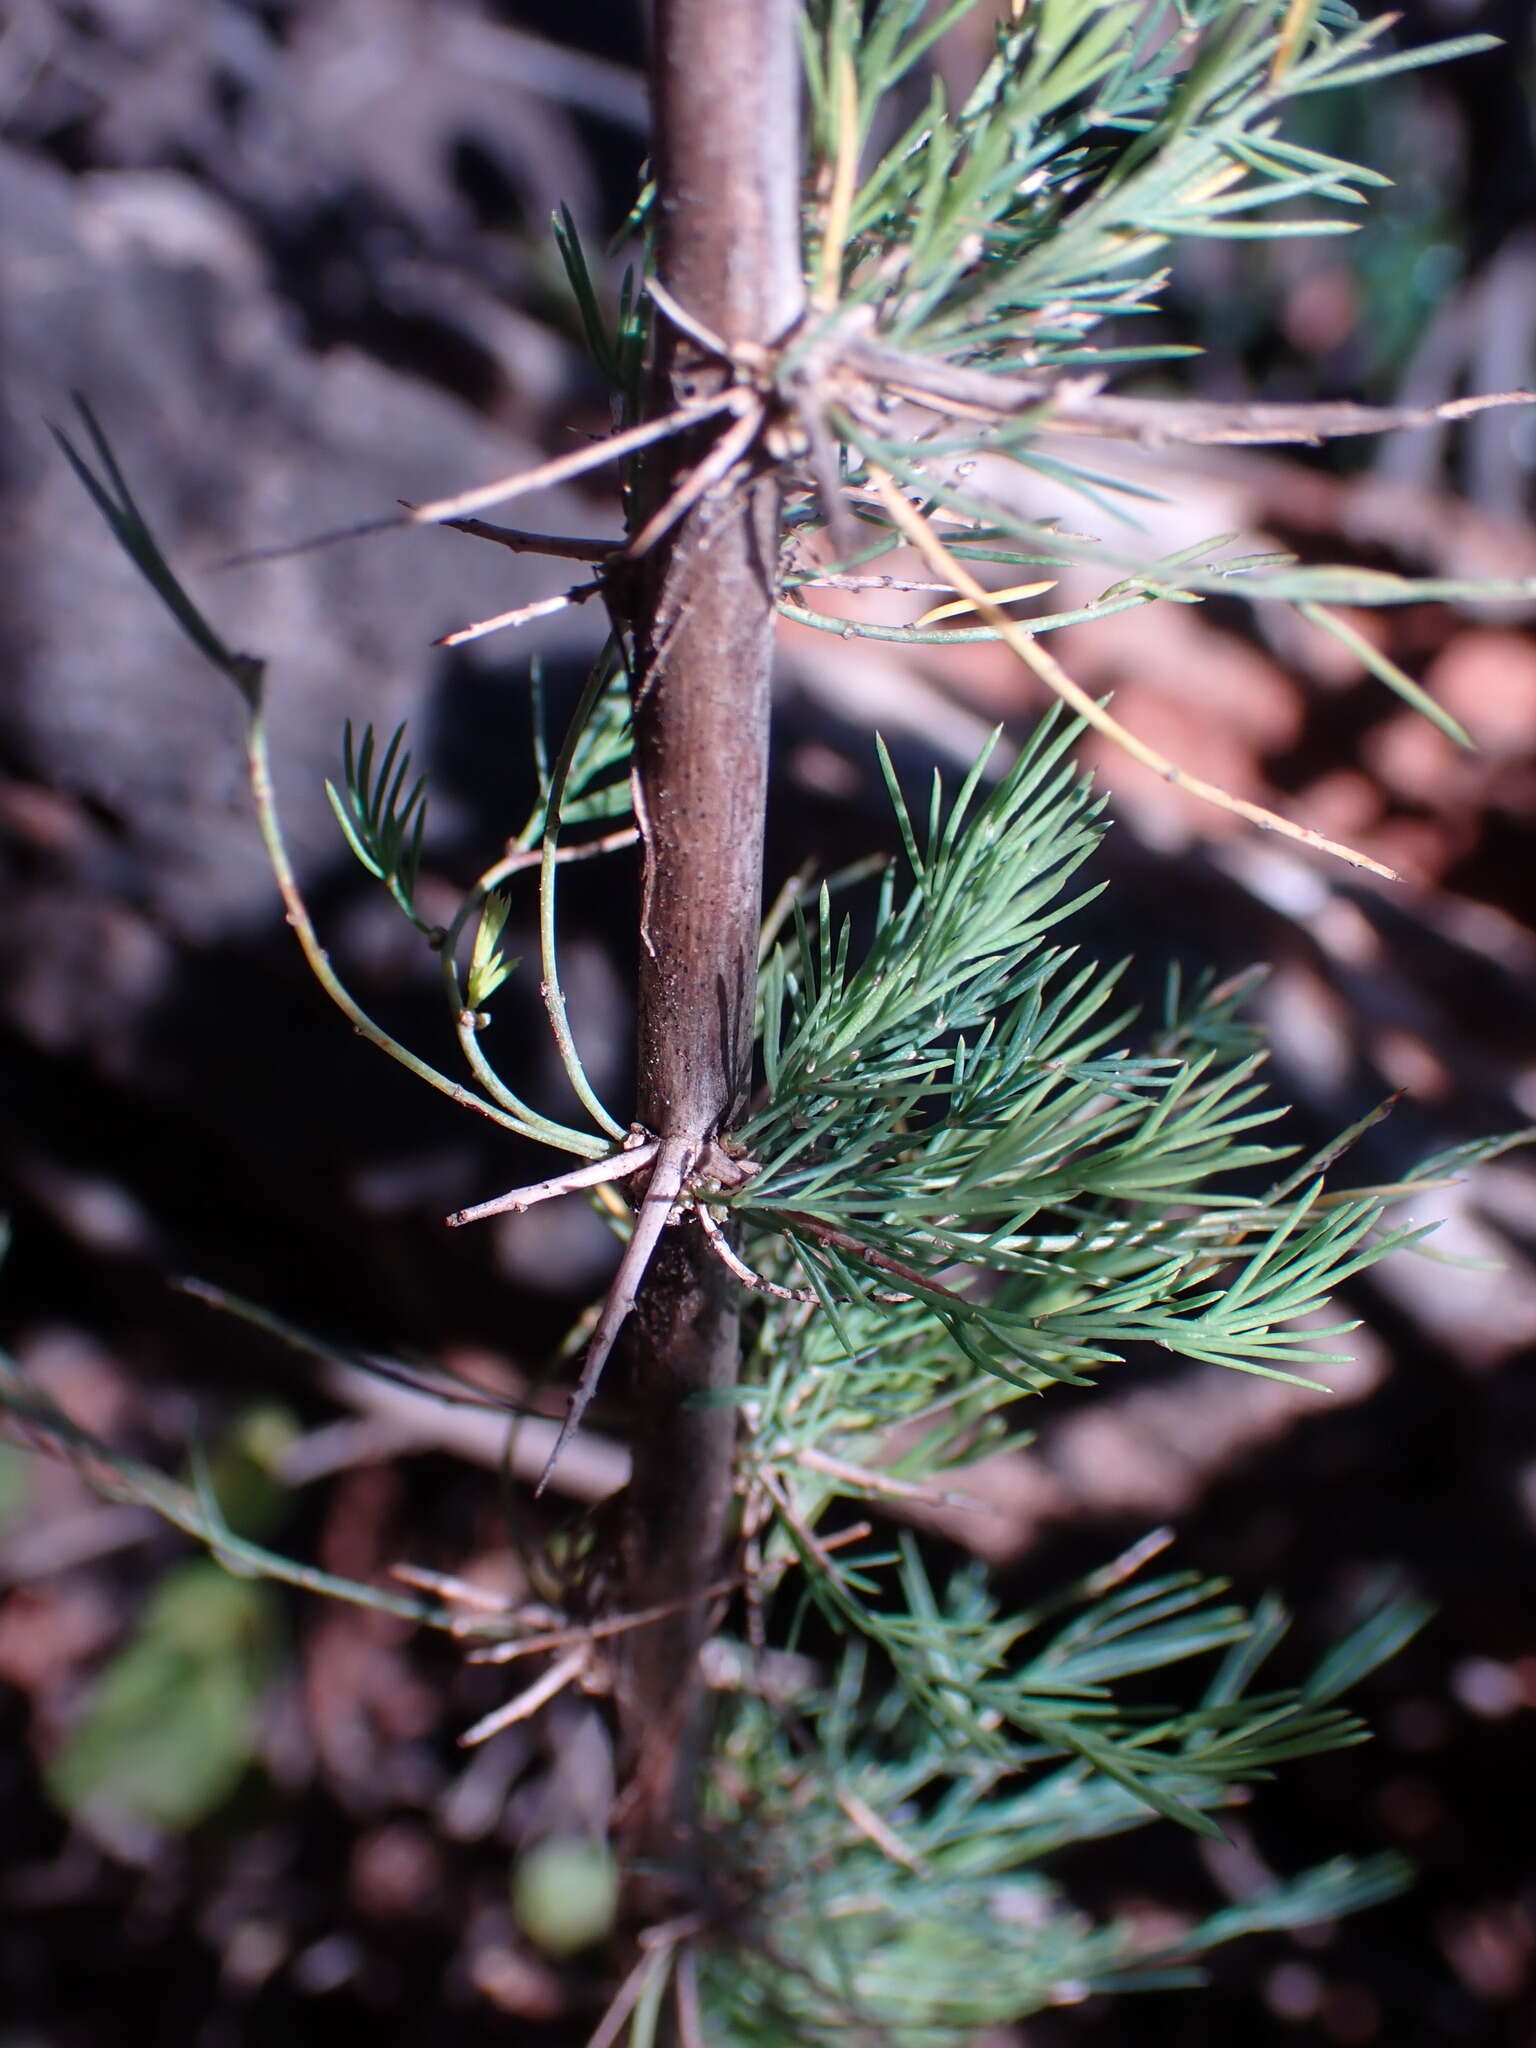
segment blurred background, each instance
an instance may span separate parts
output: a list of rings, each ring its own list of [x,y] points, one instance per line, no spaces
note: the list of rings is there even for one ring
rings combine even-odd
[[[237,709],[138,586],[46,434],[80,390],[97,409],[167,549],[233,644],[267,655],[279,794],[306,890],[339,966],[376,1016],[446,1065],[453,1059],[432,958],[347,854],[323,797],[346,720],[409,728],[432,788],[422,899],[450,906],[525,815],[532,655],[556,718],[600,629],[579,610],[448,653],[438,635],[565,587],[560,565],[429,530],[228,570],[225,557],[504,474],[608,425],[548,233],[558,203],[599,250],[626,215],[646,146],[642,8],[526,0],[13,0],[0,33],[0,1006],[6,1345],[35,1383],[118,1449],[182,1473],[197,1442],[239,1527],[330,1570],[378,1581],[402,1557],[525,1596],[529,1546],[618,1481],[622,1449],[600,1440],[547,1516],[502,1479],[503,1427],[296,1350],[172,1286],[189,1275],[259,1303],[333,1345],[443,1365],[507,1396],[529,1393],[612,1260],[611,1239],[579,1203],[461,1234],[440,1218],[539,1167],[359,1045],[310,980],[279,912],[243,785]],[[1536,1881],[1523,1798],[1536,1719],[1536,1180],[1515,1153],[1438,1199],[1440,1261],[1395,1255],[1348,1302],[1364,1324],[1330,1400],[1194,1366],[1127,1370],[1086,1401],[1053,1396],[1036,1445],[976,1475],[991,1512],[930,1532],[938,1555],[980,1554],[1026,1599],[1171,1521],[1177,1558],[1296,1608],[1298,1665],[1384,1571],[1438,1601],[1440,1619],[1368,1689],[1374,1744],[1292,1770],[1212,1852],[1163,1828],[1062,1861],[1084,1904],[1154,1927],[1337,1851],[1403,1850],[1421,1870],[1411,1895],[1340,1927],[1240,1945],[1206,1994],[1080,2005],[1027,2025],[1026,2048],[1536,2042]],[[593,2010],[512,1928],[506,1868],[582,1773],[590,1710],[577,1702],[468,1754],[454,1736],[506,1689],[401,1623],[223,1574],[141,1507],[100,1499],[72,1468],[0,1440],[0,2045],[191,2044],[580,2041]],[[1137,977],[1271,963],[1256,1005],[1275,1033],[1274,1084],[1313,1146],[1398,1092],[1347,1170],[1386,1181],[1431,1150],[1536,1121],[1536,642],[1530,612],[1413,606],[1353,620],[1472,731],[1462,753],[1321,633],[1226,602],[1144,611],[1057,639],[1060,656],[1126,723],[1185,766],[1400,867],[1401,888],[1305,860],[1119,761],[1088,949],[1138,953]],[[1431,401],[1536,377],[1536,65],[1529,0],[1408,0],[1400,42],[1488,28],[1504,47],[1444,70],[1305,101],[1289,132],[1395,179],[1356,237],[1184,248],[1159,327],[1209,352],[1156,382],[1213,396]],[[1536,421],[1496,410],[1462,427],[1303,458],[1234,451],[1135,462],[1148,554],[1230,530],[1318,559],[1444,576],[1536,574]],[[993,722],[1021,733],[1042,707],[1002,650],[897,648],[784,629],[770,881],[891,845],[870,739],[877,724],[912,774],[967,764]],[[633,872],[570,870],[566,984],[589,1068],[618,1103],[627,1097]],[[561,1086],[530,979],[498,1008],[494,1055],[556,1111]],[[612,535],[616,511],[598,489],[529,501],[528,524]],[[984,5],[933,53],[953,84],[975,77],[990,36]],[[514,906],[510,950],[529,950],[532,896]]]

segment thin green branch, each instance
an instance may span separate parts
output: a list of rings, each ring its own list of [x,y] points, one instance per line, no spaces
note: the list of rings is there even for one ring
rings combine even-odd
[[[248,772],[261,834],[289,923],[317,982],[358,1034],[439,1093],[521,1136],[541,1137],[547,1119],[530,1120],[480,1096],[441,1073],[389,1034],[360,1006],[335,971],[317,933],[291,865],[276,806],[264,724],[258,713],[248,723],[246,741]],[[585,1134],[571,1132],[576,1143],[564,1149],[586,1150]]]
[[[558,969],[555,910],[558,867],[558,838],[564,793],[583,733],[611,678],[611,664],[621,656],[611,643],[591,669],[555,764],[545,810],[541,849],[539,896],[541,994],[560,1058],[576,1096],[598,1127],[611,1138],[622,1139],[627,1129],[606,1109],[592,1087],[572,1037]]]

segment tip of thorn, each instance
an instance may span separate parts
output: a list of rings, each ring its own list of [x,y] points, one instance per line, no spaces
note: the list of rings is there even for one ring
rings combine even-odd
[[[575,1418],[569,1411],[562,1424],[542,1473],[534,1489],[534,1499],[540,1498],[545,1491],[556,1467],[573,1433]]]
[[[345,542],[368,537],[413,523],[412,514],[386,516],[315,534],[300,540],[246,550],[225,558],[214,565],[218,570],[227,571],[290,558],[332,547]]]

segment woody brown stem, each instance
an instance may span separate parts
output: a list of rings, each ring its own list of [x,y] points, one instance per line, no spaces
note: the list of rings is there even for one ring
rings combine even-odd
[[[749,1089],[761,892],[779,485],[756,453],[744,449],[744,466],[725,471],[632,570],[620,596],[635,647],[636,799],[645,857],[640,962],[638,1117],[659,1139],[706,1143],[738,1115]],[[729,1406],[694,1404],[733,1385],[740,1351],[735,1289],[690,1218],[665,1232],[629,1326],[629,1374],[635,1414],[633,1479],[624,1497],[623,1600],[630,1609],[672,1609],[628,1639],[619,1692],[630,1840],[638,1852],[687,1878],[699,1649],[714,1622],[732,1496],[733,1416]],[[798,77],[794,0],[657,0],[653,68],[660,277],[673,300],[730,347],[775,343],[800,312]],[[659,320],[650,408],[661,415],[726,391],[733,369],[672,320]],[[634,531],[677,493],[719,434],[719,420],[658,450],[643,479]]]

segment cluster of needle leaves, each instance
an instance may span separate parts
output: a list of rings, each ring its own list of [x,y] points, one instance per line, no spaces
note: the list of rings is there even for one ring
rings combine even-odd
[[[1264,215],[1264,209],[1316,201],[1361,205],[1359,187],[1386,184],[1380,174],[1299,146],[1279,135],[1278,108],[1309,93],[1350,88],[1490,45],[1480,35],[1400,54],[1374,54],[1388,23],[1362,20],[1338,0],[1303,6],[1187,0],[1167,9],[1132,0],[1016,0],[998,31],[995,54],[958,108],[935,77],[907,125],[887,141],[841,215],[825,214],[819,271],[840,301],[872,304],[883,336],[900,347],[962,361],[1064,369],[1157,359],[1169,350],[1132,347],[1106,355],[1083,342],[1107,315],[1145,312],[1166,278],[1146,260],[1188,236],[1258,237],[1349,233],[1349,223],[1328,215]],[[877,123],[888,130],[924,54],[975,5],[931,9],[924,0],[890,0],[871,11],[836,0],[814,0],[806,15],[815,161],[835,171],[852,146],[859,160]]]
[[[730,2041],[834,2040],[855,2018],[914,2048],[1097,1990],[1188,1982],[1191,1958],[1219,1940],[1368,1904],[1404,1881],[1396,1860],[1330,1864],[1185,1932],[1163,1952],[1074,1914],[1036,1867],[1056,1848],[1165,1817],[1218,1836],[1217,1813],[1290,1759],[1365,1739],[1337,1699],[1424,1621],[1418,1601],[1384,1598],[1298,1688],[1254,1683],[1287,1629],[1273,1600],[1249,1615],[1198,1573],[1141,1574],[1162,1538],[1036,1612],[1002,1612],[978,1570],[935,1588],[915,1543],[849,1522],[850,1512],[921,1512],[964,1502],[966,1466],[1022,1438],[1018,1393],[1086,1379],[1151,1347],[1286,1380],[1286,1366],[1324,1367],[1348,1327],[1325,1313],[1337,1290],[1364,1266],[1422,1233],[1383,1227],[1383,1205],[1434,1186],[1456,1160],[1428,1161],[1405,1183],[1330,1194],[1323,1175],[1363,1125],[1306,1161],[1258,1135],[1283,1112],[1261,1094],[1262,1045],[1238,1013],[1253,977],[1185,992],[1171,976],[1161,1015],[1141,1024],[1115,998],[1116,977],[1050,936],[1086,900],[1075,874],[1097,839],[1097,802],[1065,757],[1073,729],[1048,724],[984,796],[983,766],[948,804],[937,784],[923,839],[893,789],[906,855],[885,878],[862,959],[828,899],[773,953],[763,978],[765,1101],[741,1136],[762,1170],[724,1200],[744,1227],[743,1249],[780,1291],[764,1299],[742,1389],[744,1495],[764,1597],[792,1588],[787,1638],[797,1642],[811,1616],[849,1647],[831,1693],[743,1703],[724,1723],[721,1825],[767,1908],[746,1949],[705,1975]],[[1149,1704],[1122,1684],[1214,1652],[1221,1658],[1194,1705]]]
[[[1425,1617],[1411,1602],[1376,1611],[1294,1690],[1258,1691],[1254,1682],[1289,1625],[1273,1600],[1248,1615],[1192,1572],[1133,1577],[1167,1538],[1158,1538],[1037,1611],[1000,1618],[978,1573],[964,1573],[938,1599],[910,1542],[896,1560],[908,1672],[926,1683],[926,1705],[910,1686],[873,1686],[867,1657],[850,1653],[830,1690],[805,1703],[747,1699],[723,1739],[715,1818],[764,1910],[731,1953],[711,1958],[703,1973],[710,2038],[746,2044],[842,2042],[851,2027],[896,2048],[942,2048],[983,2028],[1102,1992],[1195,1985],[1200,1955],[1240,1934],[1305,1925],[1390,1897],[1407,1875],[1398,1859],[1333,1860],[1150,1943],[1123,1923],[1093,1924],[1039,1868],[1062,1847],[1142,1827],[1157,1808],[1215,1834],[1211,1813],[1288,1759],[1361,1741],[1365,1731],[1332,1702],[1400,1644]],[[1216,1650],[1220,1655],[1194,1707],[1127,1710],[1114,1701],[1114,1683]]]
[[[556,228],[587,344],[620,401],[611,439],[406,516],[586,565],[590,581],[467,636],[600,593],[698,497],[772,461],[785,484],[779,609],[804,625],[909,644],[999,639],[1068,706],[1007,763],[996,749],[915,822],[887,762],[901,848],[868,918],[840,915],[829,892],[790,900],[764,940],[760,1089],[741,1128],[676,1169],[655,1226],[690,1209],[750,1297],[738,1474],[751,1623],[795,1652],[811,1615],[839,1641],[833,1668],[745,1651],[718,1726],[707,1818],[748,1903],[729,1939],[658,1929],[599,2032],[646,2045],[674,1988],[681,2024],[739,2044],[865,2038],[922,2048],[1099,1988],[1185,1981],[1188,1958],[1235,1933],[1338,1913],[1400,1883],[1396,1867],[1330,1865],[1188,1930],[1166,1951],[1080,1919],[1036,1867],[1057,1848],[1164,1816],[1213,1834],[1216,1812],[1289,1758],[1361,1739],[1336,1699],[1423,1619],[1413,1601],[1382,1601],[1299,1688],[1255,1689],[1286,1622],[1271,1601],[1248,1614],[1195,1574],[1138,1575],[1155,1542],[1038,1612],[1003,1614],[976,1572],[935,1587],[914,1544],[845,1525],[853,1510],[949,1502],[969,1463],[1010,1440],[1020,1399],[1160,1352],[1282,1378],[1328,1362],[1335,1291],[1414,1232],[1383,1226],[1382,1203],[1433,1185],[1440,1161],[1398,1187],[1330,1192],[1324,1174],[1353,1134],[1304,1163],[1270,1140],[1260,1044],[1239,1014],[1247,983],[1169,989],[1160,1016],[1137,1020],[1116,998],[1117,972],[1078,956],[1068,936],[1100,810],[1067,756],[1085,722],[1201,795],[1319,847],[1317,835],[1182,775],[1086,696],[1039,643],[1055,629],[1137,606],[1231,594],[1292,604],[1459,740],[1463,733],[1331,606],[1532,594],[1530,585],[1434,583],[1230,553],[1230,535],[1152,562],[1135,548],[1134,487],[1075,459],[1080,442],[1306,442],[1416,423],[1421,416],[1342,405],[1242,407],[1103,391],[1106,375],[1187,352],[1133,340],[1175,238],[1343,233],[1355,208],[1374,175],[1284,140],[1281,104],[1486,45],[1480,37],[1395,56],[1337,0],[1014,0],[977,86],[955,106],[925,60],[979,0],[808,0],[807,316],[766,355],[709,334],[649,276],[647,248],[612,317],[568,216]],[[647,1235],[614,1189],[659,1160],[658,1141],[601,1102],[575,1051],[559,973],[557,880],[564,864],[631,846],[627,623],[622,610],[553,759],[535,715],[535,808],[444,927],[418,905],[427,802],[403,736],[347,735],[332,803],[349,846],[436,953],[469,1082],[440,1073],[374,1023],[339,979],[305,905],[279,825],[262,723],[262,664],[228,649],[167,564],[94,417],[82,406],[80,438],[59,441],[106,520],[185,633],[243,697],[252,792],[289,919],[321,984],[361,1034],[451,1099],[578,1164],[475,1213],[585,1191],[633,1245]],[[710,445],[672,500],[623,543],[534,536],[478,517],[495,503],[615,462],[627,516],[643,449],[685,428]],[[251,1571],[302,1573],[229,1538],[211,1501],[118,1461],[6,1375],[0,1393],[27,1426]],[[525,1101],[487,1054],[488,1005],[521,985],[538,991],[580,1115],[564,1121]],[[725,393],[657,422],[640,405],[657,320],[677,321],[732,371]],[[905,626],[817,609],[817,590],[922,592],[923,615]],[[1147,1702],[1147,1675],[1203,1654],[1218,1659],[1194,1707]],[[539,961],[523,965],[504,950],[511,890],[526,875],[538,886]],[[1088,562],[1105,568],[1101,595],[1054,614],[1008,610]],[[1063,523],[1072,502],[1119,509],[1124,543],[1081,538]],[[1017,471],[1062,491],[1062,517],[1021,511]],[[465,1618],[393,1593],[381,1604],[466,1634]],[[473,1623],[520,1650],[511,1615]],[[327,1579],[324,1591],[381,1603],[375,1591]]]
[[[848,557],[849,516],[828,511],[825,460],[791,503],[781,609],[801,623],[842,634],[917,644],[1002,638],[1083,715],[1123,744],[1128,737],[1102,709],[1072,698],[1036,644],[1040,635],[1144,604],[1224,595],[1291,605],[1463,745],[1467,734],[1335,608],[1474,597],[1474,584],[1298,564],[1285,555],[1234,555],[1229,533],[1154,561],[1134,545],[1136,500],[1155,494],[1116,465],[1107,475],[1077,457],[1082,440],[1144,444],[1310,442],[1422,423],[1421,416],[1348,405],[1223,405],[1103,392],[1108,376],[1197,351],[1135,338],[1136,317],[1155,309],[1168,274],[1159,259],[1175,240],[1348,234],[1379,174],[1288,141],[1279,131],[1284,103],[1315,92],[1353,89],[1490,45],[1481,35],[1389,55],[1378,49],[1390,18],[1363,22],[1336,0],[1176,0],[1046,0],[1014,5],[978,84],[957,108],[936,77],[923,97],[914,82],[932,42],[972,10],[966,0],[936,11],[915,0],[862,9],[843,0],[819,0],[807,10],[806,43],[818,180],[810,221],[815,312],[785,366],[819,366],[821,431],[836,442],[836,468],[864,543]],[[894,520],[880,480],[896,482],[928,527],[927,564],[949,583],[955,563],[991,565],[1014,587],[1022,568],[1038,574],[1103,566],[1106,588],[1086,604],[1031,613],[1026,636],[973,603],[970,622],[863,622],[817,609],[809,594],[916,541],[911,522]],[[1009,471],[1024,471],[1120,522],[1124,544],[1073,534],[1058,517],[1027,516]],[[830,524],[838,530],[841,576],[829,574],[815,537]],[[1133,743],[1147,765],[1177,768]],[[1520,392],[1453,407],[1525,399]]]
[[[1381,1233],[1373,1194],[1326,1195],[1317,1160],[1299,1166],[1257,1134],[1282,1112],[1263,1096],[1263,1049],[1235,1012],[1242,985],[1170,994],[1162,1022],[1137,1050],[1116,995],[1118,973],[1046,938],[1092,895],[1067,886],[1095,843],[1098,804],[1066,758],[1073,726],[1047,720],[996,787],[977,804],[985,755],[947,809],[936,778],[926,846],[920,845],[896,791],[908,875],[886,873],[867,953],[851,963],[852,920],[836,921],[826,897],[814,928],[801,914],[796,944],[771,956],[763,983],[765,1103],[739,1136],[759,1170],[725,1200],[748,1225],[773,1229],[852,1353],[851,1306],[883,1309],[894,1290],[942,1330],[954,1356],[1027,1392],[1087,1378],[1134,1343],[1286,1379],[1285,1365],[1329,1362],[1312,1342],[1349,1327],[1295,1332],[1360,1268],[1414,1233]],[[1274,1175],[1261,1194],[1236,1192],[1255,1172]]]

